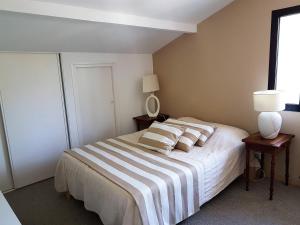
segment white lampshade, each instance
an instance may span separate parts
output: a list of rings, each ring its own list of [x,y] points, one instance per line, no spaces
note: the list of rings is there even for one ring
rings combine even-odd
[[[157,75],[153,74],[154,75],[147,75],[143,77],[143,92],[145,93],[158,91],[159,89],[159,84],[158,80]]]
[[[269,90],[265,91],[258,91],[253,93],[254,105],[254,107],[255,111],[264,112],[274,112],[283,111],[285,108],[285,103],[283,93],[279,91],[275,90]]]

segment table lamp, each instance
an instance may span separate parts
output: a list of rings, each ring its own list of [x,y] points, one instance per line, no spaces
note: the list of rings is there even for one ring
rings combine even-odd
[[[143,77],[143,93],[149,93],[151,94],[147,97],[145,105],[146,110],[149,117],[157,117],[157,116],[159,113],[160,108],[160,104],[159,100],[154,94],[154,92],[159,90],[159,85],[157,75],[153,74],[151,75],[147,75]],[[155,102],[156,108],[155,112],[151,112],[151,111],[149,108],[149,104],[151,99],[153,99]]]
[[[285,103],[283,93],[279,91],[273,90],[268,90],[266,91],[258,91],[253,93],[254,107],[255,111],[262,112],[258,116],[258,128],[262,137],[266,139],[273,139],[277,137],[281,128],[282,122],[282,116],[277,112],[285,110]]]

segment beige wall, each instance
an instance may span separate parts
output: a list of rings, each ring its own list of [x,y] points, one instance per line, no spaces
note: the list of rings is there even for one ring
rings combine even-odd
[[[236,126],[252,132],[257,130],[257,113],[253,111],[252,95],[254,91],[267,89],[271,19],[271,10],[297,5],[300,5],[300,0],[237,0],[233,3],[198,25],[198,32],[194,34],[185,34],[157,52],[153,54],[154,66],[154,72],[159,75],[161,90],[159,94],[161,102],[161,111],[176,116],[193,116],[208,120]],[[283,112],[284,125],[282,131],[297,134],[297,137],[292,145],[291,156],[291,181],[300,185],[300,113]],[[284,173],[284,159],[282,153],[278,160],[277,178],[282,178]]]

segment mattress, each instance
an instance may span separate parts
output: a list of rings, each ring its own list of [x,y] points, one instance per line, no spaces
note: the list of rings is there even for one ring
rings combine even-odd
[[[64,153],[58,162],[55,179],[55,187],[58,192],[69,192],[76,199],[84,201],[85,208],[98,214],[105,225],[130,225],[134,224],[138,225],[142,224],[139,210],[133,198],[128,192],[106,178],[102,176],[78,160],[65,153]],[[195,162],[201,166],[201,180],[198,181],[201,183],[201,190],[199,193],[200,205],[202,205],[211,199],[224,189],[237,177],[243,173],[244,167],[244,146],[241,139],[247,136],[247,132],[237,128],[220,124],[216,124],[217,128],[214,134],[203,147],[199,147],[195,146],[189,153],[174,149],[168,157],[183,161]],[[132,133],[118,137],[124,140],[136,143],[144,131]]]

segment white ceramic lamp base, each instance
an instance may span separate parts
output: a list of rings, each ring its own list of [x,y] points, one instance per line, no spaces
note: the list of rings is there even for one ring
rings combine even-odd
[[[145,106],[147,113],[149,117],[157,117],[159,113],[160,109],[160,103],[158,98],[152,93],[147,97],[146,101]],[[153,99],[155,102],[156,107],[157,107],[155,111],[156,112],[151,112],[151,110],[149,108],[149,104],[151,99]]]
[[[277,137],[281,128],[282,123],[282,119],[281,115],[277,112],[261,112],[258,117],[258,128],[262,137],[266,139],[273,139]]]

